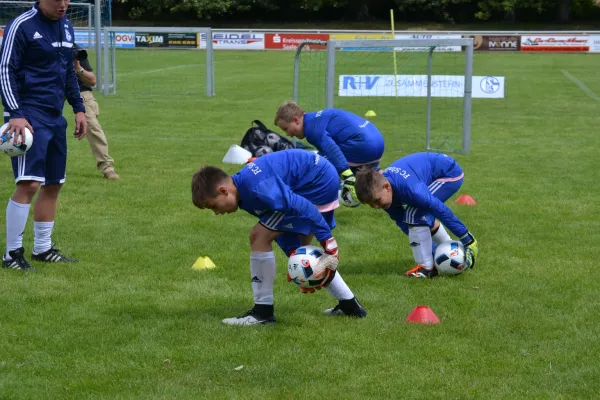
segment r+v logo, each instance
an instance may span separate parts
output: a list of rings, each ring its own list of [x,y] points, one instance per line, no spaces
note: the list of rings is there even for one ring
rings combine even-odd
[[[355,90],[358,89],[362,89],[371,90],[376,84],[380,78],[379,76],[369,76],[362,75],[360,76],[343,76],[343,89],[351,89]]]

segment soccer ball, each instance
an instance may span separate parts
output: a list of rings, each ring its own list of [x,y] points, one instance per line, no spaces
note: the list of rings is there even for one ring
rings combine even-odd
[[[434,258],[435,265],[441,275],[456,275],[462,273],[466,267],[465,262],[465,252],[463,244],[459,241],[449,241],[441,244],[437,247]]]
[[[0,150],[10,157],[13,157],[21,155],[25,153],[32,147],[33,141],[33,135],[29,129],[25,128],[25,134],[24,143],[13,145],[13,138],[8,139],[8,133],[1,136],[2,143],[0,145]],[[4,131],[8,126],[8,122],[0,128],[0,133],[4,132]]]
[[[306,288],[314,288],[322,283],[323,278],[325,278],[324,269],[318,269],[318,263],[323,254],[323,250],[316,246],[309,245],[300,247],[291,255],[288,261],[288,281],[293,282],[299,286]]]

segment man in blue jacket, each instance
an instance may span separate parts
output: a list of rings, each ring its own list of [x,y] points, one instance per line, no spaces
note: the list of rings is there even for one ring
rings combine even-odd
[[[448,228],[465,245],[465,263],[467,268],[473,268],[478,252],[478,242],[460,219],[443,203],[461,188],[464,177],[462,169],[453,158],[444,154],[423,152],[408,155],[394,162],[381,173],[370,169],[362,169],[357,172],[356,187],[358,199],[374,208],[385,210],[403,232],[407,234],[416,264],[414,268],[406,272],[406,276],[420,278],[431,278],[437,276],[438,272],[434,267],[432,251],[433,242],[440,244],[451,239],[440,222]]]
[[[355,206],[359,204],[356,198],[354,174],[359,167],[366,166],[378,169],[380,160],[384,151],[384,138],[377,128],[369,121],[350,112],[338,109],[327,109],[316,112],[307,112],[292,101],[287,101],[278,108],[274,122],[278,126],[289,136],[307,140],[311,144],[316,147],[323,156],[334,165],[340,177],[342,184],[340,199],[344,206]]]
[[[223,320],[224,324],[245,326],[271,323],[275,322],[273,304],[273,289],[275,277],[275,256],[271,245],[274,240],[289,257],[298,247],[310,244],[314,236],[326,251],[320,260],[327,269],[328,274],[322,285],[339,302],[337,306],[324,311],[326,315],[343,315],[361,318],[368,315],[336,270],[339,257],[337,244],[331,231],[335,226],[334,209],[338,207],[338,175],[332,164],[319,155],[304,150],[291,149],[267,154],[246,165],[236,174],[229,176],[219,168],[208,166],[198,171],[192,179],[192,198],[194,205],[202,209],[211,209],[216,215],[236,212],[239,207],[260,220],[250,231],[250,267],[255,306],[243,316]],[[315,290],[300,288],[304,293]]]
[[[5,120],[9,125],[5,132],[9,140],[17,141],[27,127],[32,133],[34,138],[32,148],[23,155],[11,158],[17,188],[8,203],[6,214],[6,242],[7,250],[3,257],[2,264],[6,269],[35,270],[26,259],[22,242],[23,234],[33,196],[38,193],[34,208],[34,244],[31,259],[48,262],[75,262],[53,247],[51,239],[58,195],[65,180],[67,151],[66,134],[67,122],[62,114],[65,96],[75,112],[75,135],[79,140],[86,135],[87,126],[85,116],[85,108],[81,97],[73,64],[74,31],[70,21],[65,16],[70,0],[40,0],[31,9],[12,20],[5,28],[0,61],[0,85]]]

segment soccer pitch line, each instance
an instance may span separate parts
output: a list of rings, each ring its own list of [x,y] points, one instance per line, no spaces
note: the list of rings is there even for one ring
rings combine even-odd
[[[593,99],[597,101],[600,101],[600,97],[597,95],[582,82],[573,76],[566,70],[561,70],[562,73],[570,80],[574,83],[582,90],[587,94]]]
[[[143,141],[165,141],[188,142],[196,142],[200,141],[211,142],[230,142],[235,140],[235,139],[220,137],[200,136],[187,138],[183,137],[165,136],[155,136],[151,137],[145,137]],[[121,139],[125,139],[138,140],[140,136],[132,135],[119,135],[115,136],[115,140]],[[237,144],[236,142],[231,144]],[[224,151],[228,151],[225,148]]]
[[[123,73],[119,74],[118,76],[136,75],[157,73],[167,71],[191,67],[198,67],[206,65],[204,64],[183,64],[185,65],[181,65],[170,67],[158,69],[142,71],[135,71]]]

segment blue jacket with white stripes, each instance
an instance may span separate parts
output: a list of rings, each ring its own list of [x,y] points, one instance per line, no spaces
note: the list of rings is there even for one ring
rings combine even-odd
[[[332,108],[304,114],[304,133],[306,140],[317,148],[335,167],[340,174],[352,165],[378,161],[373,158],[374,149],[378,159],[384,150],[384,139],[382,134],[371,122],[348,111]]]
[[[267,154],[246,165],[237,173],[231,176],[240,196],[239,207],[252,215],[259,217],[266,211],[277,211],[280,216],[293,216],[309,222],[312,232],[319,241],[328,240],[332,235],[329,226],[315,205],[325,205],[337,199],[337,192],[339,185],[339,179],[333,165],[322,157],[311,152],[295,149],[286,150]]]
[[[404,220],[409,224],[419,225],[420,221],[412,221],[401,212],[402,204],[415,208],[432,215],[439,220],[454,234],[459,238],[468,232],[467,228],[453,212],[440,200],[432,195],[442,182],[455,180],[463,175],[462,169],[452,157],[439,153],[420,152],[408,155],[396,161],[383,171],[383,176],[389,181],[393,191],[393,198],[392,205],[386,210],[390,216],[398,225]]]
[[[33,8],[12,20],[5,28],[0,61],[0,72],[1,94],[5,117],[14,118],[34,117],[50,123],[62,115],[65,96],[75,112],[85,112],[84,106],[73,65],[73,54],[74,32],[71,22],[64,17],[58,20],[52,20],[44,16],[37,2]]]

